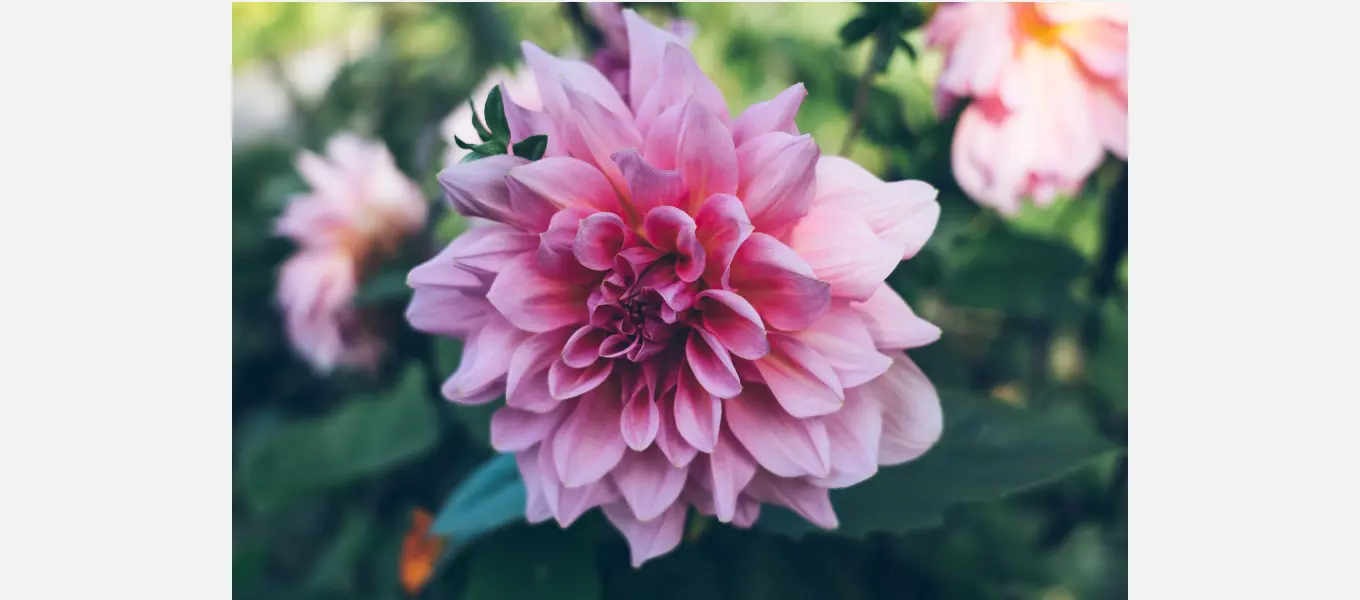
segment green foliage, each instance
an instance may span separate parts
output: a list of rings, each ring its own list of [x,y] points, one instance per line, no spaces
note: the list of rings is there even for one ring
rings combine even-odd
[[[323,488],[342,484],[383,471],[428,451],[438,438],[437,413],[425,394],[423,374],[412,366],[389,394],[366,395],[353,398],[333,414],[316,419],[296,422],[281,427],[246,452],[242,474],[248,495],[257,506],[268,507]]]
[[[986,501],[1059,477],[1096,455],[1114,448],[1081,421],[1007,407],[996,401],[979,399],[960,394],[945,394],[943,400],[946,428],[939,443],[921,458],[899,466],[883,467],[876,476],[858,485],[832,492],[832,500],[841,521],[837,533],[858,536],[879,532],[905,533],[939,524],[945,510],[963,502]],[[795,536],[817,529],[784,510],[774,509],[761,517],[760,526]]]
[[[564,600],[589,600],[601,598],[601,585],[595,566],[594,545],[579,527],[564,531],[558,529],[555,522],[536,526],[521,526],[508,529],[478,545],[470,560],[471,575],[462,598],[466,600],[502,600],[514,598],[552,598]]]
[[[431,529],[432,533],[450,538],[451,544],[445,548],[450,553],[457,548],[514,521],[522,521],[524,517],[526,494],[514,456],[506,454],[495,456],[485,462],[464,479],[451,494],[437,515]]]

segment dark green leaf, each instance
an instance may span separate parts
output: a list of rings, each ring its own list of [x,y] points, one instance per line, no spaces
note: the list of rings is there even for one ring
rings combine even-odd
[[[483,114],[493,139],[509,144],[510,136],[509,126],[505,112],[500,85],[493,87],[486,101]]]
[[[463,157],[459,162],[460,164],[472,162],[486,157],[475,152],[471,152]]]
[[[315,490],[349,482],[384,471],[419,456],[434,446],[439,434],[437,409],[426,397],[421,369],[412,365],[389,393],[354,396],[333,413],[317,419],[298,421],[282,426],[245,452],[242,460],[245,489],[253,504],[269,508]]]
[[[438,513],[432,526],[433,533],[449,538],[446,547],[450,555],[469,542],[511,523],[524,520],[526,498],[525,489],[513,454],[500,454],[489,459],[475,470],[453,490]]]
[[[356,306],[371,306],[388,303],[404,302],[409,298],[411,291],[406,282],[407,274],[406,270],[392,269],[377,272],[363,283],[355,295],[353,301]]]
[[[455,144],[460,148],[467,150],[474,150],[479,145],[466,142],[455,136]]]
[[[1086,461],[1114,448],[1085,423],[1057,415],[1012,408],[998,402],[947,392],[942,395],[945,429],[940,442],[919,459],[899,466],[882,468],[874,477],[856,486],[832,491],[831,497],[840,521],[839,534],[860,536],[879,531],[899,534],[939,524],[944,511],[957,503],[993,500],[1066,474]],[[785,511],[766,506],[758,525],[796,537],[818,529]]]
[[[507,153],[507,149],[506,144],[498,140],[492,140],[471,149],[475,152],[484,156],[493,156]]]
[[[468,585],[462,599],[467,600],[551,599],[556,600],[587,600],[601,597],[601,585],[595,562],[595,549],[580,529],[562,530],[554,522],[536,526],[518,526],[501,531],[486,540],[472,553]]]
[[[1072,286],[1087,270],[1087,261],[1071,246],[1058,242],[998,230],[961,243],[949,257],[944,288],[946,297],[952,302],[962,306],[996,310],[1023,317],[1076,317],[1076,305],[1072,295]]]
[[[904,38],[898,38],[897,43],[898,47],[905,51],[913,62],[918,61],[918,55],[916,49],[909,41]]]
[[[370,515],[357,511],[348,515],[331,542],[329,548],[317,559],[307,579],[307,587],[318,591],[343,589],[353,585],[354,567],[364,551],[374,532],[374,524]]]
[[[493,140],[494,137],[478,116],[476,107],[472,100],[469,98],[468,103],[471,110],[473,124],[482,142],[487,142]]]
[[[527,138],[515,144],[514,145],[514,155],[533,161],[541,159],[547,147],[547,136],[543,134],[539,134]]]
[[[847,46],[855,44],[867,37],[874,31],[877,22],[869,16],[860,16],[846,23],[841,29],[839,33],[840,38],[843,44]]]

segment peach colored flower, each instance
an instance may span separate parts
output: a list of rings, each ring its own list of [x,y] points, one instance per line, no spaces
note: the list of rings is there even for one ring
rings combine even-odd
[[[973,198],[1006,214],[1017,213],[1025,197],[1046,205],[1059,193],[1074,194],[1103,159],[1106,150],[1127,159],[1127,12],[1123,4],[1091,3],[953,3],[939,6],[927,27],[927,42],[944,50],[947,59],[938,83],[937,94],[941,111],[947,114],[958,100],[971,96],[972,101],[960,116],[952,148],[953,173],[962,188]]]
[[[491,222],[469,230],[408,276],[415,293],[406,315],[416,329],[466,340],[461,364],[443,386],[445,396],[457,403],[479,404],[506,397],[491,421],[491,441],[498,451],[515,453],[527,490],[527,516],[534,523],[552,518],[565,526],[595,506],[627,537],[635,566],[678,545],[689,507],[743,527],[755,522],[762,502],[786,506],[822,528],[838,526],[827,490],[864,481],[881,466],[911,460],[926,451],[940,435],[941,413],[936,390],[902,350],[930,343],[940,335],[883,282],[890,272],[924,245],[939,218],[936,190],[921,181],[884,182],[845,158],[823,156],[813,138],[798,133],[793,119],[806,93],[801,83],[731,118],[725,98],[675,36],[625,11],[630,59],[628,102],[604,75],[586,62],[561,60],[526,42],[523,50],[540,88],[542,112],[507,103],[512,142],[540,133],[549,136],[546,157],[532,162],[505,154],[449,167],[438,176],[450,203],[459,213]]]
[[[362,276],[374,259],[392,251],[404,236],[421,228],[428,209],[418,187],[399,171],[386,148],[380,143],[369,142],[347,133],[329,140],[324,158],[305,150],[297,158],[296,167],[312,190],[294,197],[276,224],[276,232],[295,241],[299,250],[281,266],[277,294],[285,315],[287,335],[294,346],[319,372],[327,372],[340,364],[363,367],[372,366],[382,352],[382,341],[367,330],[351,301]]]

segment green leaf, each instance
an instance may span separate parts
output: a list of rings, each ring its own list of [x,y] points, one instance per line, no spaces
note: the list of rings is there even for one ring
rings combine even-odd
[[[354,567],[361,557],[374,533],[375,525],[370,515],[360,511],[352,511],[345,519],[328,548],[315,562],[306,581],[306,587],[317,591],[330,590],[342,590],[354,585]]]
[[[515,155],[532,161],[541,159],[546,150],[547,142],[547,136],[543,134],[539,134],[527,138],[513,145]]]
[[[506,144],[498,140],[494,139],[485,143],[472,148],[473,151],[484,156],[493,156],[507,153],[507,148]]]
[[[897,38],[897,46],[907,53],[907,54],[913,62],[918,61],[918,54],[913,44],[904,38]]]
[[[471,556],[469,580],[462,598],[468,600],[550,599],[557,600],[588,600],[602,597],[601,584],[595,561],[595,548],[580,529],[561,530],[554,522],[537,526],[519,526],[502,531],[485,540]]]
[[[476,106],[470,98],[468,101],[472,116],[472,120],[474,127],[478,134],[482,142],[487,142],[493,140],[494,137],[478,116]]]
[[[840,38],[843,44],[847,46],[853,45],[857,43],[872,34],[877,24],[875,20],[867,15],[863,15],[856,18],[846,23],[841,29],[839,33]]]
[[[363,283],[353,298],[353,303],[357,306],[371,306],[389,303],[404,302],[409,298],[411,291],[406,282],[407,274],[406,270],[388,269],[376,273]]]
[[[494,87],[488,96],[483,113],[493,139],[500,141],[508,145],[510,138],[510,132],[503,102],[500,85]]]
[[[455,135],[454,139],[457,146],[463,149],[468,150],[474,150],[479,144],[473,144],[463,141]]]
[[[1023,317],[1076,316],[1077,308],[1072,292],[1073,283],[1084,275],[1088,267],[1086,260],[1072,247],[1064,243],[998,230],[967,241],[960,241],[958,247],[947,256],[944,290],[946,299],[961,306],[996,310]]]
[[[836,534],[862,536],[876,532],[900,534],[940,524],[944,510],[958,503],[987,501],[1052,480],[1075,469],[1087,461],[1114,448],[1088,425],[1063,415],[1015,409],[995,401],[972,397],[962,393],[943,393],[945,430],[940,441],[922,457],[903,465],[881,468],[878,474],[858,485],[830,492],[840,523]],[[819,530],[785,510],[764,506],[758,526],[796,537]]]
[[[1087,371],[1093,385],[1116,406],[1122,409],[1126,408],[1128,382],[1127,375],[1128,361],[1127,316],[1114,302],[1107,302],[1101,309],[1102,334],[1097,349],[1092,353]]]
[[[449,538],[446,548],[450,555],[469,542],[511,523],[524,520],[526,492],[513,454],[502,454],[491,457],[471,473],[453,490],[436,516],[431,528],[433,533]]]
[[[242,454],[242,476],[247,496],[254,505],[266,509],[276,508],[302,495],[377,474],[418,457],[433,447],[439,436],[438,411],[426,397],[421,369],[412,365],[389,393],[354,396],[336,411],[323,417],[283,425]]]

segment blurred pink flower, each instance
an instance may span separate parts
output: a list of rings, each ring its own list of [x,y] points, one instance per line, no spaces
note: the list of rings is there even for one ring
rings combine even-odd
[[[338,365],[371,367],[382,353],[382,341],[367,330],[351,301],[361,278],[374,259],[392,251],[404,236],[421,228],[428,208],[419,188],[398,170],[385,146],[344,133],[328,141],[325,158],[304,150],[296,160],[296,168],[312,190],[294,197],[276,224],[276,232],[295,241],[299,250],[281,266],[277,295],[285,314],[287,335],[294,346],[319,372],[328,372]]]
[[[628,31],[623,14],[623,9],[621,3],[605,2],[592,2],[585,5],[586,14],[601,32],[603,36],[603,43],[591,58],[590,63],[606,77],[619,93],[624,102],[630,102],[629,79],[629,50]],[[687,46],[695,32],[694,24],[687,20],[672,20],[663,27],[677,37],[682,45]]]
[[[484,118],[481,114],[487,98],[495,87],[503,84],[502,93],[520,105],[533,110],[541,110],[541,102],[533,74],[521,64],[512,71],[497,69],[490,72],[472,94],[470,98],[477,108],[477,116]],[[480,139],[474,126],[472,108],[466,102],[450,114],[442,123],[441,133],[447,146],[444,162],[445,167],[455,165],[471,152],[456,146],[455,137],[472,144],[480,143]]]
[[[1127,159],[1127,10],[1121,3],[959,3],[939,5],[927,27],[927,41],[945,50],[947,60],[936,89],[941,112],[948,113],[960,98],[973,98],[959,118],[952,149],[953,170],[961,187],[976,200],[1009,215],[1018,211],[1025,196],[1040,204],[1048,204],[1058,193],[1073,194],[1103,159],[1106,150]]]
[[[731,119],[725,98],[675,36],[625,11],[630,44],[629,103],[594,66],[553,57],[527,41],[523,48],[544,100],[542,113],[507,103],[512,141],[547,133],[548,152],[536,162],[504,154],[450,167],[438,176],[454,209],[491,223],[471,229],[408,276],[415,293],[406,315],[415,329],[466,340],[461,365],[442,387],[446,398],[467,405],[507,399],[490,422],[494,448],[515,454],[528,491],[527,517],[535,523],[553,518],[565,526],[596,505],[628,539],[635,566],[678,545],[688,507],[745,528],[756,520],[761,503],[783,504],[824,529],[838,526],[827,490],[862,482],[883,465],[909,461],[926,451],[940,435],[941,409],[934,387],[902,351],[937,340],[940,330],[917,316],[883,280],[924,245],[940,216],[934,188],[917,180],[886,183],[847,159],[823,156],[811,136],[798,134],[793,118],[806,94],[801,83]]]

